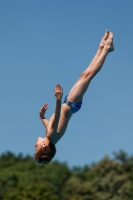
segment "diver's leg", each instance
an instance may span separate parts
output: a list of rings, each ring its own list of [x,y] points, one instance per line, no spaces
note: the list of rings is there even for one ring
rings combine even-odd
[[[68,96],[68,100],[72,102],[81,102],[86,91],[88,87],[90,82],[95,75],[99,72],[102,67],[108,53],[114,50],[113,43],[113,33],[109,33],[108,39],[106,41],[102,50],[102,51],[97,59],[95,59],[93,63],[92,61],[91,63],[87,68],[80,76],[78,80],[75,84],[70,91],[70,92]]]

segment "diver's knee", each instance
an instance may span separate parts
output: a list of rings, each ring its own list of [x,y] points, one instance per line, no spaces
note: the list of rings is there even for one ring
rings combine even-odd
[[[92,73],[89,69],[88,71],[84,71],[80,76],[80,78],[81,78],[85,79],[93,76],[93,71]]]

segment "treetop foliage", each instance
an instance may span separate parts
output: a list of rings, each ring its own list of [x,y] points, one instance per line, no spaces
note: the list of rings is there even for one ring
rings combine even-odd
[[[68,167],[66,163],[62,163],[55,161],[47,165],[40,165],[36,164],[31,156],[23,156],[22,154],[16,155],[9,151],[0,155],[0,200],[40,200],[44,199],[49,200],[111,200],[133,200],[133,156],[129,156],[122,150],[117,153],[114,153],[114,159],[111,159],[107,156],[97,163],[93,165],[86,165],[82,167],[78,167],[76,166],[71,169]]]

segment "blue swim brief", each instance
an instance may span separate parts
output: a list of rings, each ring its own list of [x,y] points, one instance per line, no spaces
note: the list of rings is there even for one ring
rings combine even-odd
[[[64,99],[64,102],[62,103],[65,103],[70,107],[72,112],[75,113],[76,112],[81,108],[82,102],[71,102],[67,99],[68,95],[66,95]]]

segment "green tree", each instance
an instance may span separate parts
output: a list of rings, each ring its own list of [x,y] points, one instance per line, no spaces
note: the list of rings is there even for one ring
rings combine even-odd
[[[50,194],[49,199],[53,198],[54,199],[61,199],[62,197],[62,188],[66,181],[71,175],[71,171],[68,168],[66,164],[62,164],[58,162],[54,162],[48,165],[42,166],[43,165],[38,165],[34,162],[32,158],[28,156],[24,157],[20,154],[17,156],[9,152],[6,153],[1,155],[0,160],[0,199],[9,199],[9,197],[18,196],[24,197],[25,199],[29,196],[35,196],[37,198],[38,195],[44,197],[47,193],[47,197]],[[43,194],[41,195],[42,190]]]
[[[17,190],[16,188],[12,188],[4,195],[3,200],[40,200],[44,199],[49,200],[57,200],[59,199],[57,195],[52,192],[52,188],[51,185],[46,182],[47,183],[44,183],[40,182],[42,183],[37,184],[39,183],[34,183],[24,186],[26,185],[18,185]]]
[[[6,152],[0,156],[0,200],[40,200],[44,199],[49,200],[110,200],[133,200],[133,158],[131,155],[130,157],[122,150],[117,153],[114,153],[115,159],[111,159],[106,156],[99,162],[89,166],[77,167],[73,167],[73,169],[69,169],[65,163],[61,163],[56,161],[44,166],[36,164],[31,156],[27,156],[23,157],[22,154],[17,155],[17,156],[10,152]]]

